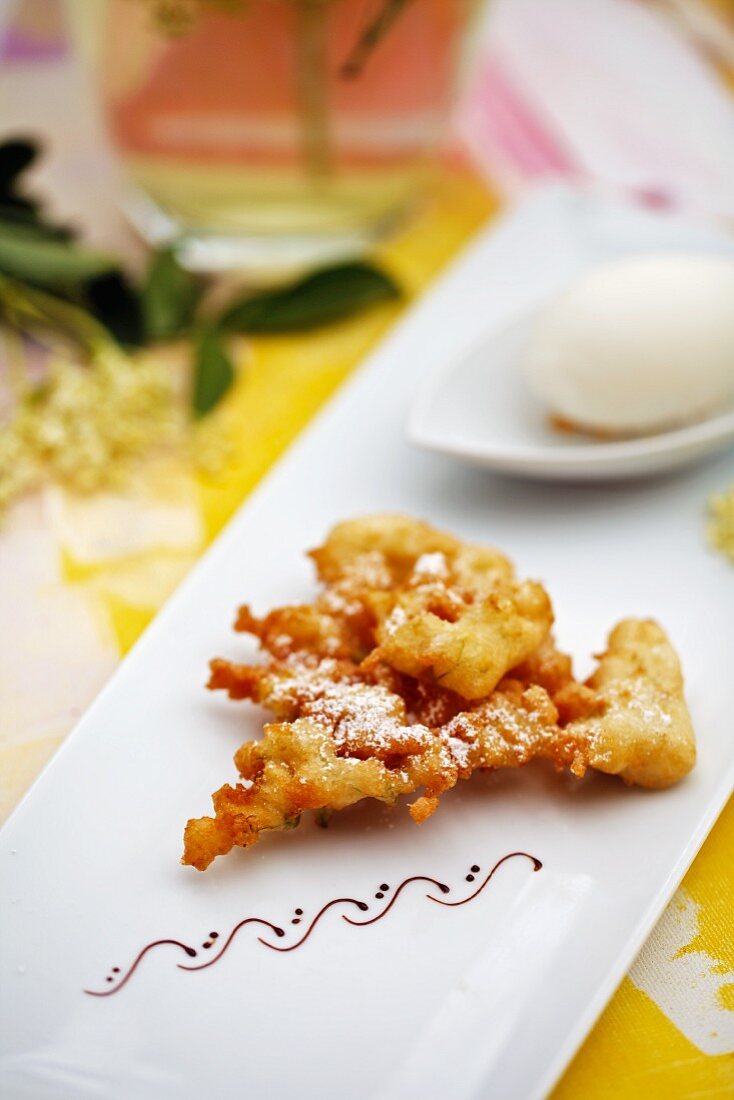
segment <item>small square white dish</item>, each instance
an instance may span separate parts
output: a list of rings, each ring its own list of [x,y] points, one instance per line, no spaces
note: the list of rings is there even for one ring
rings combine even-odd
[[[667,480],[621,487],[563,487],[506,481],[421,452],[405,442],[404,419],[427,362],[441,362],[476,343],[488,326],[527,307],[554,275],[524,258],[558,199],[545,193],[486,229],[406,317],[258,488],[140,641],[0,833],[0,1093],[16,1100],[190,1100],[228,1096],[312,1100],[538,1100],[545,1097],[626,971],[734,787],[730,694],[734,625],[731,568],[705,547],[702,528],[705,497],[734,477],[723,461]],[[262,713],[205,692],[208,659],[217,655],[246,660],[252,649],[229,628],[236,606],[248,599],[257,611],[310,597],[314,582],[304,555],[338,519],[380,510],[409,512],[471,539],[499,546],[516,560],[520,574],[543,579],[554,599],[558,642],[585,665],[614,622],[628,615],[649,615],[662,622],[681,655],[700,754],[695,770],[667,792],[647,792],[598,776],[580,782],[536,767],[476,777],[448,793],[436,815],[417,828],[404,810],[363,805],[335,816],[326,831],[310,823],[218,860],[204,875],[178,864],[185,819],[210,811],[210,792],[236,777],[231,754],[261,728]],[[277,953],[262,924],[240,926],[224,956],[220,947],[247,917],[274,922],[286,932],[272,943],[290,946],[331,898],[357,899],[377,914],[406,878],[426,875],[451,886],[450,899],[467,898],[503,856],[522,850],[543,861],[538,873],[525,856],[507,860],[473,903],[447,909],[426,897],[437,892],[432,882],[410,882],[382,921],[356,929],[352,900],[330,907],[299,951]],[[121,982],[144,947],[157,941],[128,980]],[[212,959],[217,964],[195,972],[178,968]]]
[[[537,227],[538,239],[523,241],[524,257],[529,269],[540,261],[539,250],[548,248],[542,258],[544,281],[528,308],[519,313],[510,312],[489,324],[476,344],[467,352],[442,364],[421,386],[410,409],[407,425],[408,438],[416,445],[506,474],[537,479],[581,481],[636,478],[676,469],[734,444],[734,407],[715,414],[706,420],[644,437],[602,442],[552,428],[547,411],[530,393],[521,364],[536,317],[570,282],[601,262],[646,251],[713,252],[734,257],[734,240],[716,229],[592,194],[558,188],[546,193],[545,224]]]

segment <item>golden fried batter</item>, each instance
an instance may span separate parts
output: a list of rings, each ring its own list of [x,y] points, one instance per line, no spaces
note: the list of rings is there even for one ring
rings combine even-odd
[[[521,765],[535,755],[551,757],[558,766],[574,763],[574,746],[567,746],[554,722],[557,713],[545,689],[513,683],[472,712],[461,714],[437,730],[409,720],[403,697],[378,684],[332,678],[331,662],[307,669],[293,664],[262,676],[244,666],[229,666],[220,661],[213,663],[212,685],[225,688],[236,698],[248,696],[292,719],[267,725],[262,740],[244,744],[234,758],[239,771],[251,786],[224,787],[214,795],[215,818],[192,819],[186,828],[184,861],[203,870],[214,857],[237,845],[247,847],[255,843],[263,830],[293,827],[305,809],[340,809],[368,797],[392,804],[402,795],[423,788],[424,793],[410,809],[415,819],[421,821],[436,809],[439,795],[476,769]]]
[[[416,571],[434,575],[445,571],[444,578],[473,591],[489,588],[498,580],[514,578],[514,570],[510,561],[497,550],[465,543],[453,536],[437,530],[426,523],[398,514],[380,514],[340,523],[333,528],[323,546],[311,552],[320,580],[331,586],[343,580],[370,589],[387,589],[406,582]]]
[[[264,830],[293,828],[304,810],[336,811],[368,797],[392,804],[402,795],[420,792],[408,808],[415,821],[422,822],[436,810],[440,794],[477,770],[522,766],[536,756],[581,776],[589,766],[644,786],[661,787],[676,782],[694,766],[695,748],[678,661],[661,628],[651,621],[626,620],[611,632],[607,650],[586,685],[574,680],[570,658],[556,650],[550,635],[553,610],[540,584],[515,581],[510,563],[495,551],[470,546],[407,517],[379,516],[336,526],[323,547],[312,553],[325,588],[311,605],[277,609],[260,620],[243,606],[236,626],[257,636],[268,656],[264,665],[239,665],[220,659],[212,661],[210,687],[266,706],[278,720],[265,726],[263,739],[243,744],[234,759],[244,783],[223,786],[213,797],[215,815],[187,823],[183,862],[201,869],[234,846],[252,846]]]
[[[311,552],[326,588],[311,605],[279,608],[258,620],[246,604],[240,610],[235,629],[253,632],[267,651],[280,659],[295,651],[361,660],[376,647],[381,659],[403,673],[433,681],[469,699],[484,698],[513,666],[530,657],[546,637],[554,619],[546,591],[537,582],[516,582],[511,563],[497,551],[468,544],[405,516],[385,515],[343,523],[334,528],[323,547]]]
[[[541,586],[532,582],[513,584],[502,581],[482,598],[466,603],[444,586],[432,585],[406,590],[397,596],[391,613],[377,628],[378,653],[382,659],[400,671],[418,677],[430,675],[435,682],[471,700],[486,697],[510,669],[530,656],[548,635],[553,619],[550,601]]]
[[[600,770],[621,776],[626,782],[652,788],[665,788],[677,782],[693,768],[696,756],[695,737],[683,692],[683,678],[678,658],[662,629],[652,620],[624,620],[610,634],[607,651],[600,657],[598,667],[586,685],[597,695],[598,703],[595,713],[570,723],[566,730],[586,745],[590,765]]]

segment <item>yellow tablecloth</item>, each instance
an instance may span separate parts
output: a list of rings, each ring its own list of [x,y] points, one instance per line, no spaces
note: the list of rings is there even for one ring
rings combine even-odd
[[[13,616],[16,637],[12,661],[0,670],[0,705],[5,717],[0,749],[0,811],[8,811],[182,576],[280,454],[395,319],[397,307],[387,306],[313,334],[256,339],[251,345],[236,386],[222,414],[224,425],[235,426],[233,454],[220,477],[196,476],[169,461],[151,463],[128,492],[79,503],[55,488],[15,509],[0,540],[0,570],[19,582],[2,600],[1,614]],[[734,1096],[734,802],[727,808],[656,930],[556,1090],[555,1100],[602,1100]],[[492,211],[495,203],[480,184],[458,169],[446,173],[425,208],[400,237],[381,249],[379,258],[412,294],[418,293]]]

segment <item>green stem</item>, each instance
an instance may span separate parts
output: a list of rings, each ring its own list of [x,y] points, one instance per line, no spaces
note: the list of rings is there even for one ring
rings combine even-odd
[[[326,0],[296,0],[296,30],[297,86],[304,162],[307,174],[315,180],[322,179],[330,174],[332,164],[329,119]]]
[[[343,79],[354,79],[361,75],[367,61],[376,48],[386,36],[399,16],[410,0],[386,0],[375,18],[363,30],[339,71]]]
[[[0,275],[0,316],[10,325],[21,332],[54,331],[60,330],[75,343],[93,360],[107,357],[110,353],[121,354],[119,347],[106,329],[84,310],[70,303],[7,276]]]
[[[26,359],[21,334],[15,329],[8,327],[4,334],[6,352],[9,370],[11,392],[16,400],[23,399],[31,387],[27,376]]]

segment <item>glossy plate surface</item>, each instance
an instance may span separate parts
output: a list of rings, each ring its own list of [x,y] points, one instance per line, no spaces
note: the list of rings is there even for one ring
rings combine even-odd
[[[0,1093],[14,1098],[193,1098],[227,1096],[418,1100],[541,1097],[548,1091],[621,978],[733,787],[730,676],[734,628],[731,569],[704,547],[704,498],[732,478],[731,464],[721,461],[673,479],[603,489],[512,483],[414,449],[403,438],[407,408],[425,371],[475,345],[489,322],[525,310],[552,278],[553,241],[540,239],[552,196],[539,196],[478,239],[387,340],[256,492],[150,628],[0,834],[1,918]],[[407,511],[510,552],[523,574],[543,578],[555,600],[559,643],[579,656],[581,672],[615,620],[630,614],[654,615],[665,625],[682,655],[700,747],[699,765],[688,781],[665,793],[646,793],[597,776],[581,783],[541,768],[479,777],[448,794],[436,816],[418,829],[404,810],[362,805],[321,831],[312,822],[219,861],[204,875],[177,864],[186,817],[208,812],[210,791],[235,778],[231,753],[260,727],[261,715],[204,691],[207,660],[215,654],[246,658],[252,648],[229,628],[237,603],[250,599],[257,610],[310,596],[313,583],[304,553],[341,517],[383,509]],[[82,992],[115,990],[146,943],[177,939],[197,952],[193,958],[171,942],[149,951],[123,988],[104,998]],[[518,850],[542,860],[541,871],[523,856],[507,860],[472,902],[450,908],[435,901],[468,899],[500,858]],[[439,881],[408,882],[382,920],[359,928],[345,921],[377,916],[412,875]],[[328,900],[348,898],[327,910],[298,951],[272,950],[296,943]],[[245,924],[219,958],[233,928],[249,916],[282,927],[283,938],[262,924]],[[527,239],[538,241],[536,263],[527,265]],[[216,964],[196,972],[179,969],[213,959]]]

